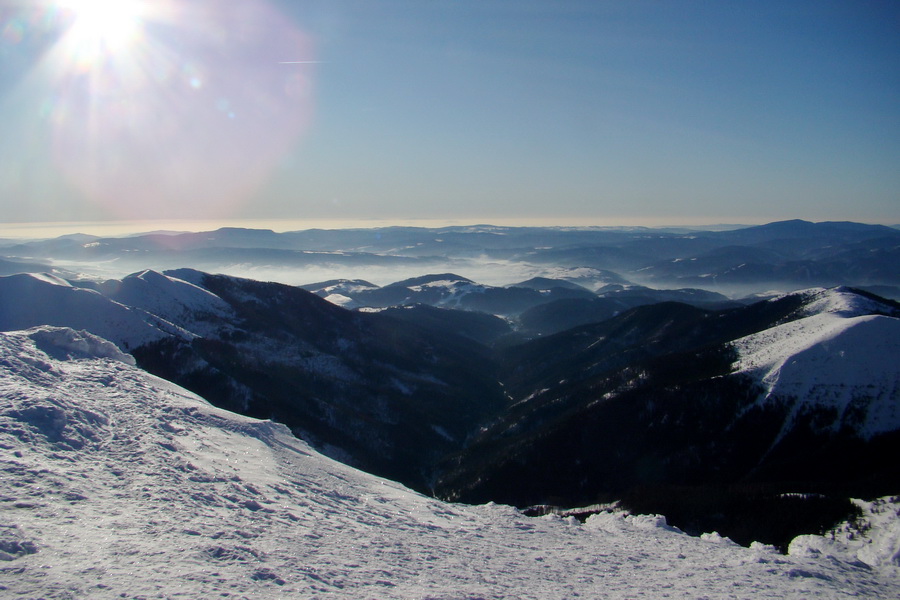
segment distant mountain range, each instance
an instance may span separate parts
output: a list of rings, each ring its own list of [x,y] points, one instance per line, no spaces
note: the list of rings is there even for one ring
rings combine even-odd
[[[576,505],[623,498],[637,509],[669,513],[684,529],[729,531],[736,523],[753,523],[755,539],[778,543],[836,516],[826,510],[835,497],[900,493],[900,468],[893,459],[900,447],[900,305],[856,288],[811,289],[743,305],[699,290],[656,290],[618,283],[593,291],[566,280],[539,279],[508,287],[487,287],[453,274],[428,275],[381,287],[362,281],[332,281],[311,287],[333,301],[336,294],[366,308],[349,310],[298,287],[183,269],[163,273],[147,270],[113,280],[68,279],[36,273],[0,277],[0,331],[48,325],[82,329],[110,340],[133,355],[140,367],[194,391],[219,406],[251,416],[276,419],[330,456],[440,496],[464,501]],[[800,507],[813,523],[761,524],[744,515],[731,519],[752,497],[769,507],[785,494],[798,491],[823,497],[823,512]],[[486,303],[502,317],[476,309]],[[700,516],[685,507],[707,507]],[[750,542],[737,530],[729,535]]]
[[[59,268],[117,276],[148,268],[158,270],[188,267],[209,272],[252,276],[256,272],[292,284],[342,278],[372,279],[374,271],[388,277],[393,273],[460,273],[462,278],[485,281],[483,274],[490,274],[490,281],[507,285],[536,276],[573,281],[593,291],[609,283],[632,283],[658,288],[699,288],[737,297],[774,290],[791,291],[810,287],[848,285],[869,289],[887,297],[900,298],[900,231],[892,227],[845,222],[814,223],[796,220],[721,231],[694,231],[636,228],[546,228],[478,226],[435,228],[396,227],[344,230],[313,230],[281,233],[265,230],[226,228],[203,233],[151,234],[117,238],[72,235],[49,240],[0,244],[0,253],[7,261],[54,262]],[[388,302],[390,292],[371,292],[369,302]],[[489,294],[480,309],[490,310],[492,299]],[[323,271],[335,276],[322,277]]]

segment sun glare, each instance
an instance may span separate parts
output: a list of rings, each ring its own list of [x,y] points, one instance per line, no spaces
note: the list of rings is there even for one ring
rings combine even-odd
[[[142,5],[138,0],[63,0],[60,6],[72,12],[74,19],[72,32],[81,42],[102,45],[107,50],[120,50],[133,41],[138,32],[141,19]]]
[[[0,63],[4,62],[9,39],[24,51],[26,44],[16,42],[27,26],[54,34],[55,43],[33,59],[35,69],[20,84],[40,100],[27,106],[28,114],[47,135],[46,152],[66,184],[89,200],[97,211],[119,219],[207,219],[230,215],[282,170],[284,159],[307,129],[313,114],[312,94],[313,60],[283,65],[282,60],[313,55],[313,39],[267,0],[16,0],[39,8],[23,9],[11,27],[4,25],[5,9],[0,8]]]

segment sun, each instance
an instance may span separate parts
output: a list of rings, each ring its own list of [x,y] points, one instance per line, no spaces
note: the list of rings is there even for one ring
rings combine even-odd
[[[139,33],[144,4],[138,0],[60,0],[60,6],[73,14],[72,34],[82,43],[100,45],[106,50],[120,50],[132,42]]]

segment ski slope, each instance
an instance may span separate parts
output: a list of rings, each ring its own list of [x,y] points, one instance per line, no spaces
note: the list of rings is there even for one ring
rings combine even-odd
[[[529,518],[508,507],[447,504],[325,458],[277,424],[239,416],[213,407],[193,394],[139,370],[114,345],[93,335],[64,328],[43,327],[22,332],[0,333],[0,591],[1,597],[58,599],[167,598],[362,598],[431,600],[607,598],[900,598],[900,568],[889,537],[878,537],[896,521],[896,516],[866,533],[880,550],[863,563],[856,549],[815,554],[815,540],[798,544],[799,556],[781,556],[768,547],[741,548],[714,534],[695,539],[667,526],[663,518],[604,513],[582,525],[570,518]]]

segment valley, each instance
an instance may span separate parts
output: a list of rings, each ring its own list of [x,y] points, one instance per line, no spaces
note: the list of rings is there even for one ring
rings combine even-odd
[[[9,331],[44,325],[79,328],[112,340],[149,372],[183,386],[220,407],[253,417],[276,420],[332,458],[441,498],[472,503],[495,501],[524,508],[547,505],[574,507],[615,501],[640,512],[666,514],[677,526],[696,534],[715,529],[745,544],[758,540],[785,549],[794,536],[828,527],[852,513],[848,498],[899,494],[900,472],[891,459],[900,444],[898,303],[863,289],[891,289],[899,274],[852,267],[857,287],[824,287],[778,292],[757,288],[754,296],[730,296],[712,289],[652,287],[634,283],[639,253],[672,256],[671,265],[697,261],[678,253],[721,249],[718,281],[734,270],[728,261],[748,259],[733,243],[767,246],[761,257],[807,256],[821,271],[840,246],[870,245],[869,256],[886,252],[885,239],[900,238],[900,232],[868,225],[785,223],[717,234],[628,231],[507,230],[483,227],[436,232],[413,230],[283,234],[236,230],[98,241],[80,237],[8,247],[9,261],[35,260],[12,251],[64,248],[90,267],[89,253],[101,252],[104,261],[125,250],[133,255],[124,262],[194,261],[197,251],[269,257],[269,250],[357,257],[428,258],[429,264],[528,255],[532,269],[554,244],[582,262],[557,263],[542,275],[504,285],[484,284],[448,271],[380,285],[364,279],[335,279],[295,286],[185,268],[140,271],[114,279],[56,269],[53,275],[19,273],[0,278],[0,329]],[[764,516],[774,511],[796,515],[769,527]]]

